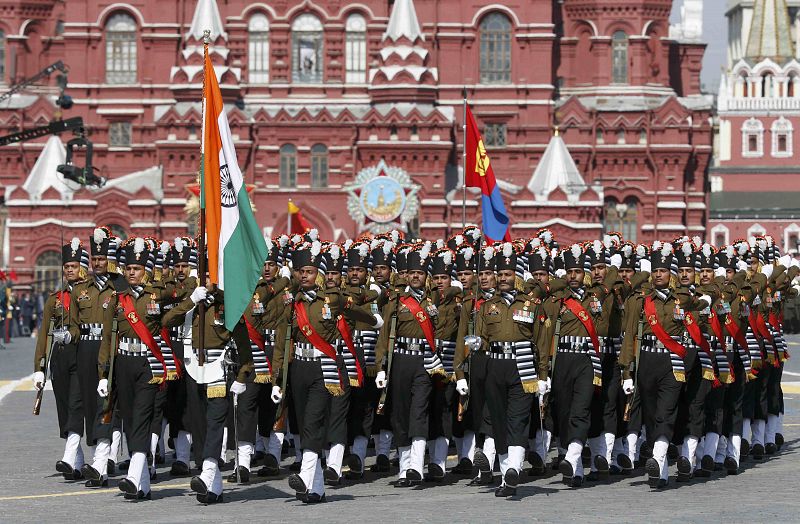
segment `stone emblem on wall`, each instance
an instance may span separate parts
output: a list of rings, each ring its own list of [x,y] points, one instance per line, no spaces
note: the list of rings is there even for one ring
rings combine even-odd
[[[357,222],[362,229],[366,229],[373,233],[380,233],[399,227],[405,230],[407,222],[416,216],[419,206],[417,195],[419,188],[404,169],[387,165],[382,159],[377,165],[364,168],[358,174],[352,183],[345,185],[344,190],[348,192],[348,211],[353,220]]]

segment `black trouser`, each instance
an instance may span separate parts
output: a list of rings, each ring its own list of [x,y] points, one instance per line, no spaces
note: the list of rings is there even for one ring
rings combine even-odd
[[[686,436],[701,437],[704,431],[706,398],[712,387],[712,382],[703,378],[703,371],[698,354],[697,346],[689,345],[686,349],[686,356],[684,360],[686,379],[679,398],[676,425],[678,429],[674,434],[672,440],[676,444],[681,444]]]
[[[738,349],[734,348],[734,352],[731,364],[734,377],[734,382],[727,385],[724,389],[722,434],[730,437],[735,434],[741,435],[743,430],[743,402],[747,378],[745,371],[744,366],[738,353]]]
[[[183,375],[180,379],[167,382],[167,402],[165,410],[165,415],[169,425],[169,436],[175,439],[180,431],[184,431],[191,432],[189,412],[187,403],[186,379]]]
[[[767,389],[766,387],[772,367],[766,360],[762,362],[762,367],[757,370],[756,378],[749,381],[745,384],[742,408],[743,418],[754,420],[766,420],[768,411],[767,396]]]
[[[259,400],[263,396],[262,390],[270,386],[267,384],[247,382],[245,392],[239,395],[237,401],[238,406],[236,415],[237,431],[239,441],[255,444],[256,441],[259,409]],[[232,402],[230,408],[233,409]]]
[[[292,393],[292,399],[302,448],[320,454],[326,446],[326,419],[330,395],[325,386],[320,361],[307,361],[296,358],[289,365],[289,382]]]
[[[96,435],[97,424],[98,402],[99,397],[97,393],[98,381],[98,357],[100,345],[100,341],[86,340],[79,340],[77,347],[76,369],[80,388],[81,400],[86,431],[86,440],[88,445],[96,445],[98,438],[110,438],[110,427],[107,435]]]
[[[206,398],[206,414],[205,412],[206,424],[204,434],[204,439],[202,444],[203,460],[208,459],[219,460],[222,454],[224,431],[229,408],[229,398],[227,395],[222,397]],[[197,445],[193,439],[193,447]]]
[[[595,388],[593,384],[593,370],[591,360],[587,353],[578,353],[559,351],[557,363],[554,369],[552,380],[552,385],[554,434],[558,437],[562,448],[567,448],[570,442],[577,441],[585,443],[588,437],[590,422],[590,409]]]
[[[766,365],[772,366],[770,372],[766,385],[767,413],[770,415],[779,415],[783,410],[783,399],[781,387],[781,380],[784,366],[783,362],[779,362],[778,366],[771,365],[767,361]]]
[[[722,434],[724,419],[724,411],[726,391],[730,385],[722,385],[711,389],[706,397],[704,426],[703,433],[713,433]]]
[[[349,383],[345,382],[343,394],[339,396],[328,395],[328,411],[326,419],[326,447],[335,444],[342,444],[346,445],[348,442],[348,415],[350,408],[351,393],[355,388],[351,388]]]
[[[490,358],[487,367],[486,390],[486,408],[489,413],[493,430],[497,454],[507,454],[509,446],[520,446],[527,447],[531,409],[534,398],[534,394],[529,394],[524,391],[515,360],[511,359],[505,360]]]
[[[486,400],[486,388],[487,370],[489,358],[486,352],[482,351],[471,352],[469,364],[469,403],[467,412],[464,416],[465,428],[473,431],[477,434],[485,434],[488,428],[492,424],[485,418],[484,408]]]
[[[143,356],[135,356],[117,355],[115,363],[115,376],[117,404],[121,416],[130,455],[136,452],[148,453],[150,449],[150,442],[151,426],[154,413],[155,398],[160,385],[148,383],[153,377],[151,369],[147,358]]]
[[[82,405],[80,384],[77,373],[77,346],[73,344],[67,345],[53,344],[50,362],[51,378],[55,400],[59,426],[59,433],[62,438],[66,438],[69,432],[74,432],[82,437],[84,433],[84,416]]]
[[[377,388],[372,377],[365,377],[364,384],[360,387],[350,387],[349,411],[347,417],[347,424],[348,442],[352,444],[355,438],[361,436],[369,438],[372,433],[375,420],[375,407],[376,403],[372,400],[379,398],[379,392],[376,398]]]
[[[422,354],[416,355],[410,355],[395,353],[393,357],[391,373],[389,381],[391,403],[391,424],[396,446],[401,447],[410,446],[413,438],[428,438],[429,430],[429,413],[432,384],[431,378],[424,368],[424,358]]]
[[[189,424],[187,429],[192,435],[192,457],[196,465],[201,465],[203,461],[203,456],[206,439],[207,421],[206,415],[208,402],[206,390],[206,386],[202,384],[197,384],[195,380],[187,373],[184,378],[187,403],[187,412],[189,416]],[[219,454],[215,458],[219,458]]]
[[[429,419],[429,428],[428,439],[431,440],[441,437],[445,437],[449,439],[453,436],[453,423],[457,408],[458,397],[455,390],[455,383],[446,379],[441,375],[436,374],[431,377],[432,383],[432,393],[430,402]]]
[[[601,355],[602,377],[602,384],[599,394],[593,395],[590,410],[590,420],[589,437],[596,437],[604,433],[610,433],[617,434],[620,419],[622,415],[618,410],[619,398],[622,394],[621,385],[621,374],[617,357],[614,353],[605,353]]]
[[[151,433],[157,435],[161,436],[162,422],[164,419],[167,408],[168,398],[168,390],[169,382],[160,387],[154,399],[154,406],[153,417],[151,425]]]
[[[646,430],[647,441],[651,445],[660,437],[664,437],[669,441],[673,437],[677,412],[677,406],[683,384],[677,381],[673,373],[673,367],[668,353],[656,353],[648,351],[642,351],[640,356],[637,388],[641,404],[641,417]]]

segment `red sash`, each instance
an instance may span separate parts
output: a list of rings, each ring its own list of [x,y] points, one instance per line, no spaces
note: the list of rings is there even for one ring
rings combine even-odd
[[[723,328],[718,316],[713,310],[709,316],[710,324],[711,328],[719,342],[723,350],[723,352],[727,352],[727,346],[726,346]],[[726,325],[727,323],[727,317],[726,319]]]
[[[767,327],[766,322],[762,314],[756,314],[756,323],[758,330],[762,337],[768,341],[768,342],[773,343],[773,338]]]
[[[168,344],[172,349],[171,342],[171,337],[168,328],[164,327],[160,333],[161,337],[167,345]],[[179,379],[182,375],[182,364],[181,359],[174,355],[173,354],[173,359],[175,363],[176,372]]]
[[[703,334],[699,326],[691,313],[687,312],[685,315],[685,320],[684,324],[693,341],[705,352],[711,357],[714,358],[708,341]]]
[[[350,328],[346,320],[343,315],[340,315],[337,321],[337,328],[345,343],[355,362],[359,387],[363,385],[363,371],[358,357]]]
[[[265,339],[260,332],[256,330],[250,321],[243,315],[242,319],[244,319],[250,340],[260,349],[266,354],[265,347]],[[269,358],[266,359],[268,368],[270,375],[272,372],[271,363]]]
[[[748,350],[748,346],[745,335],[739,327],[737,323],[733,320],[731,315],[727,315],[725,321],[725,327],[736,342],[743,350]]]
[[[164,369],[164,377],[166,380],[167,374],[167,368],[165,360],[159,346],[150,330],[141,320],[135,309],[133,298],[128,294],[121,294],[119,297],[119,302],[123,309],[126,319],[140,340],[149,348],[151,352],[162,365]]]
[[[681,344],[674,340],[669,336],[661,325],[659,321],[654,302],[651,296],[646,296],[644,303],[644,309],[648,322],[653,333],[662,344],[672,353],[678,356],[682,359],[685,358],[686,350]]]
[[[400,297],[399,301],[409,309],[414,316],[421,328],[430,347],[432,352],[436,353],[436,347],[434,333],[432,324],[426,312],[422,308],[420,304],[412,297],[408,296],[409,297]]]
[[[599,341],[594,324],[591,318],[580,303],[574,298],[571,297],[564,300],[564,304],[579,320],[582,323],[590,337],[595,351],[599,355],[600,353],[600,346]]]
[[[61,302],[63,307],[65,311],[69,311],[71,300],[71,294],[66,291],[60,291],[56,293],[57,299]]]
[[[294,305],[298,326],[301,332],[314,347],[322,352],[328,357],[336,362],[336,352],[333,346],[321,337],[310,324],[306,308],[302,302],[295,302]]]
[[[769,320],[768,318],[770,324],[776,332],[780,332],[782,329],[781,320],[778,314],[773,311],[769,312]],[[774,348],[774,353],[775,351],[777,361],[782,361],[780,354],[777,348]],[[788,359],[788,352],[784,351],[784,359]]]
[[[480,311],[481,308],[484,302],[485,304],[486,300],[485,298],[475,299],[475,303],[474,307],[476,311]]]

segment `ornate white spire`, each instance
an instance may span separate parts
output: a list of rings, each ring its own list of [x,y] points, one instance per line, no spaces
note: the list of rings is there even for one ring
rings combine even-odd
[[[768,58],[781,65],[795,56],[792,38],[792,25],[789,17],[786,0],[756,0],[753,9],[753,16],[746,50],[745,57],[754,61],[759,62]]]
[[[224,27],[216,1],[217,0],[198,0],[193,17],[190,28],[186,36],[194,37],[197,41],[202,41],[205,30],[211,30],[211,42],[215,41],[221,35],[227,42],[228,36],[224,29]]]
[[[550,193],[559,187],[571,198],[579,195],[585,191],[588,187],[576,166],[561,136],[556,132],[549,143],[527,186],[528,190],[533,193],[537,201],[547,200]]]
[[[415,42],[417,38],[424,41],[424,37],[421,30],[417,17],[414,5],[413,0],[395,0],[388,24],[387,29],[383,36],[383,41],[388,39],[394,42],[403,37],[407,38],[411,43]]]

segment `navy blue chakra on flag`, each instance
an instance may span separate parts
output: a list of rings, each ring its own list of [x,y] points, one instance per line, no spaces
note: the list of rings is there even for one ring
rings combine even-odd
[[[235,190],[227,164],[220,166],[221,194],[221,206],[229,208],[236,207],[237,203]]]

